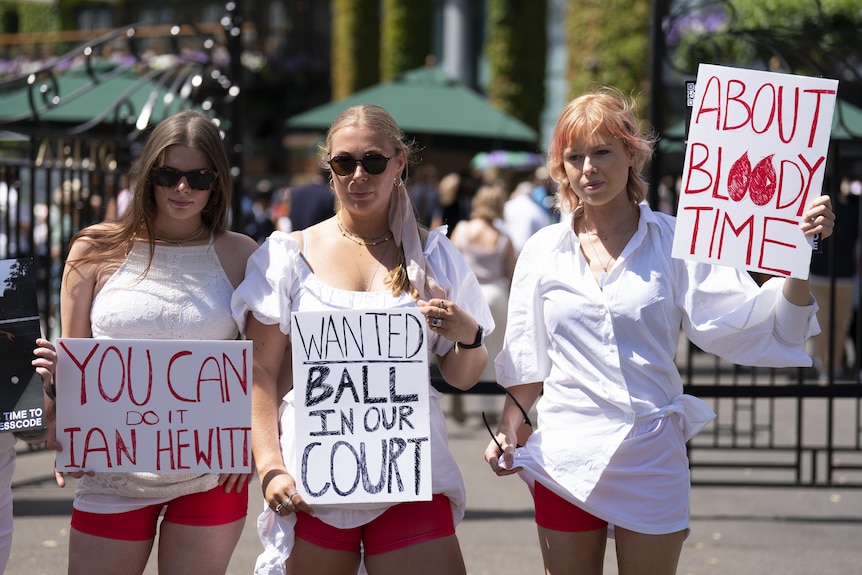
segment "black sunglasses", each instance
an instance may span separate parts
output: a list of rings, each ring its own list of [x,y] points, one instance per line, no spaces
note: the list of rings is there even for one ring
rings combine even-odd
[[[207,169],[202,169],[183,172],[168,166],[153,167],[152,174],[152,178],[154,183],[159,186],[166,187],[172,187],[177,185],[182,177],[185,177],[190,187],[196,190],[205,190],[211,188],[217,176],[217,172]]]
[[[521,412],[523,416],[523,423],[532,429],[533,425],[526,410],[521,405],[513,395],[506,388],[505,393],[510,397]],[[485,426],[492,438],[492,439],[499,449],[501,454],[503,453],[504,449],[497,440],[495,433],[492,430],[484,411],[482,413],[482,418]],[[524,447],[519,442],[516,447]]]
[[[360,159],[356,159],[348,155],[339,155],[332,158],[327,161],[333,172],[340,176],[346,176],[354,173],[357,164],[361,164],[366,172],[372,175],[378,175],[385,171],[389,160],[395,157],[397,154],[389,157],[376,153],[369,153]]]

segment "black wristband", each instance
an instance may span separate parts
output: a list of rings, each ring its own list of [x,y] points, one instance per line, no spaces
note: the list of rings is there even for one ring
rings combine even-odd
[[[460,342],[456,342],[457,346],[462,349],[472,349],[477,348],[483,345],[483,332],[484,328],[479,324],[475,339],[471,344],[465,344]]]

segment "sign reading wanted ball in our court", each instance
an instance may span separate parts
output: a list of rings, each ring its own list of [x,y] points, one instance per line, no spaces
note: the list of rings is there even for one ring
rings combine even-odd
[[[415,309],[392,309],[355,311],[297,312],[292,315],[291,333],[296,423],[297,488],[311,504],[368,503],[431,500],[430,395],[426,326],[423,316]]]

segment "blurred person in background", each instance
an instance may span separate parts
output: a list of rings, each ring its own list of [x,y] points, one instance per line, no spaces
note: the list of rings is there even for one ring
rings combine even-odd
[[[461,252],[475,274],[492,313],[496,327],[494,333],[484,339],[490,360],[480,376],[480,382],[496,382],[494,359],[502,348],[510,287],[516,259],[512,240],[501,226],[504,206],[508,195],[500,184],[485,184],[479,188],[472,200],[470,219],[459,221],[451,235],[451,240]],[[494,398],[486,395],[483,404],[483,411],[493,412]],[[496,421],[496,414],[490,417]]]
[[[547,183],[547,170],[544,166],[536,169],[532,178],[519,182],[504,205],[504,216],[505,228],[513,243],[516,256],[520,252],[529,237],[542,228],[559,220],[552,210],[553,202],[553,195],[549,193]]]

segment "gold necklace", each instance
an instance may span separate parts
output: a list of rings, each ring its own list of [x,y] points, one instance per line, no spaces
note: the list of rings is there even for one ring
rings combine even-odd
[[[203,222],[193,233],[188,236],[182,237],[174,237],[166,236],[156,228],[154,230],[154,238],[159,241],[174,244],[180,244],[197,239],[202,233],[205,228],[205,224]]]
[[[588,230],[586,225],[584,225],[584,233],[587,235],[588,241],[594,254],[602,269],[602,271],[598,279],[598,283],[601,290],[604,286],[607,280],[609,268],[615,260],[612,250],[608,250],[608,258],[607,262],[603,261],[595,247],[592,237],[593,233]],[[603,240],[607,240],[607,235],[601,233],[596,229],[594,233]],[[624,240],[627,234],[624,234],[620,237]],[[619,248],[620,241],[614,248]]]
[[[364,275],[359,266],[355,254],[353,258],[354,264],[358,272],[363,283],[364,291],[368,292],[371,287],[379,269],[383,266],[383,261],[388,253],[391,244],[388,244],[385,249],[379,260],[378,260],[371,278],[366,282]]]
[[[337,225],[342,235],[346,238],[361,246],[375,246],[390,240],[393,237],[391,231],[388,230],[379,236],[370,240],[364,238],[347,230],[341,221],[340,216],[340,212],[336,212],[336,219]]]

